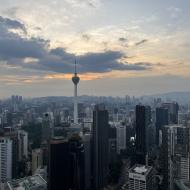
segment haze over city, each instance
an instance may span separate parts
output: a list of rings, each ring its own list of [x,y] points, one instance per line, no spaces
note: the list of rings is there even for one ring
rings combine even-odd
[[[65,0],[61,1],[51,0],[42,0],[38,1],[26,0],[0,0],[1,5],[0,10],[0,82],[1,92],[0,97],[6,97],[12,94],[20,94],[24,96],[71,96],[73,91],[71,80],[74,70],[74,60],[77,59],[77,66],[79,75],[81,80],[78,94],[116,96],[154,94],[175,91],[190,91],[189,80],[190,73],[189,54],[190,46],[189,35],[190,29],[189,0],[161,0],[157,1],[143,0],[119,0],[115,1],[111,0]]]
[[[190,190],[190,61],[190,16],[189,12],[190,0],[45,0],[0,0],[0,168],[0,190]]]

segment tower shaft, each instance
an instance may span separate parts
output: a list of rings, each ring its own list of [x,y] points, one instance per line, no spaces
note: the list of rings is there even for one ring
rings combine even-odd
[[[77,124],[78,122],[78,104],[77,91],[77,84],[75,84],[74,87],[74,123]]]
[[[72,76],[72,80],[74,84],[74,123],[77,124],[78,124],[78,105],[77,90],[77,86],[80,80],[79,76],[77,75],[76,64],[76,59],[75,62],[75,72],[73,78]]]

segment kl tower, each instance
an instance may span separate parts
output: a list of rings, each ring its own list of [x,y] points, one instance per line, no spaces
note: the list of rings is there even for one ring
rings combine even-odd
[[[77,86],[80,80],[80,79],[77,74],[76,63],[76,59],[75,61],[75,72],[73,78],[72,76],[72,80],[74,84],[74,124],[78,124],[78,107],[77,92]]]

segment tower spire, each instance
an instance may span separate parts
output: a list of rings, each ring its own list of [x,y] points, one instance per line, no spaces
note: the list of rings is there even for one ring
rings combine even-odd
[[[75,60],[75,75],[77,75],[77,66],[76,57]]]

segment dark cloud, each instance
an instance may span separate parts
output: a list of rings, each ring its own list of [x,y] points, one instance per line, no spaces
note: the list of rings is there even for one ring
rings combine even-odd
[[[34,29],[38,31],[42,31],[42,28],[40,27],[35,27]]]
[[[136,45],[137,46],[138,46],[147,42],[149,41],[146,39],[144,39],[134,44]]]
[[[139,66],[145,66],[150,67],[155,66],[164,67],[165,65],[161,63],[156,63],[142,62],[138,62],[140,63],[135,63]]]
[[[16,58],[24,58],[28,57],[37,58],[42,58],[47,53],[44,48],[45,48],[45,44],[39,41],[40,42],[36,42],[36,40],[29,40],[21,38],[12,38],[8,39],[4,38],[6,39],[0,39],[0,58],[8,60]]]
[[[85,4],[92,8],[96,8],[97,7],[96,3],[92,0],[83,0],[83,2],[87,3]],[[79,0],[78,0],[79,2],[81,1]]]
[[[136,64],[136,65],[141,66],[152,66],[152,63],[146,62],[139,62],[137,63]]]
[[[29,38],[31,39],[25,38],[20,36],[16,33],[9,31],[11,29],[20,29],[24,31],[26,31],[25,25],[15,20],[13,20],[6,18],[0,17],[0,59],[8,60],[13,59],[23,59],[27,57],[37,58],[41,58],[45,56],[47,53],[48,43],[49,42],[42,39],[34,38]]]
[[[128,47],[128,39],[124,37],[120,37],[118,40],[121,44],[122,46],[127,47]]]
[[[8,29],[20,29],[24,31],[25,32],[26,32],[26,28],[25,28],[24,24],[23,24],[20,22],[16,20],[8,19],[10,18],[5,18],[1,16],[0,17],[0,25],[6,27]]]
[[[147,69],[146,66],[134,64],[123,63],[119,63],[118,60],[122,58],[124,55],[123,53],[115,51],[106,51],[108,52],[98,53],[89,53],[79,57],[79,61],[81,62],[80,68],[82,65],[82,69],[85,73],[86,72],[92,71],[101,73],[102,72],[109,72],[113,70],[145,70]]]
[[[118,51],[108,51],[100,53],[88,53],[81,56],[76,56],[72,54],[67,53],[64,49],[58,48],[50,51],[47,57],[43,57],[45,58],[39,60],[38,64],[38,68],[41,67],[44,69],[47,69],[51,71],[63,73],[72,73],[73,71],[74,65],[71,63],[74,63],[75,57],[77,60],[78,66],[78,71],[81,73],[89,73],[87,72],[100,73],[109,72],[115,70],[135,70],[139,71],[148,69],[152,66],[151,65],[145,64],[136,63],[136,64],[123,63],[119,63],[119,59],[121,59],[124,55],[124,54]],[[30,66],[31,68],[31,63]]]
[[[9,28],[21,29],[26,28],[20,22],[9,19],[5,19],[1,17],[0,36],[3,34],[4,38],[0,38],[0,60],[4,61],[8,64],[15,67],[15,66],[25,68],[43,71],[50,71],[64,73],[73,73],[73,65],[75,58],[78,60],[78,69],[80,73],[85,73],[89,72],[98,73],[109,72],[115,70],[135,70],[139,71],[149,69],[151,68],[151,64],[145,63],[139,63],[133,64],[125,63],[121,63],[120,60],[126,57],[124,53],[117,51],[107,51],[100,53],[89,53],[79,56],[66,52],[64,48],[49,49],[49,42],[42,39],[34,38],[30,38],[30,39],[22,37],[15,33],[9,31]],[[26,62],[26,58],[31,58],[29,59]]]
[[[86,41],[89,41],[91,38],[91,36],[87,34],[82,34],[82,39]]]
[[[164,67],[166,65],[162,63],[155,63],[154,65],[161,67]]]
[[[95,4],[89,0],[87,2],[87,3],[90,7],[95,8],[96,8]]]
[[[118,39],[120,42],[127,42],[128,41],[127,38],[121,37]]]

